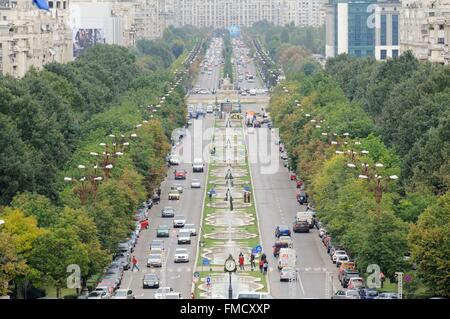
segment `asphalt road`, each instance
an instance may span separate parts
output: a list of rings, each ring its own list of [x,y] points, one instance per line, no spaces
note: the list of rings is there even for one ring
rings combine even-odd
[[[247,144],[250,149],[249,140],[250,135],[259,135],[258,144],[268,143],[267,150],[276,150],[276,155],[271,159],[277,161],[270,166],[277,167],[272,173],[265,173],[264,168],[268,168],[267,157],[257,161],[251,161],[250,165],[262,238],[262,246],[268,257],[269,265],[269,279],[271,294],[274,298],[292,298],[297,299],[312,298],[316,299],[329,297],[335,290],[340,288],[337,278],[337,269],[330,259],[318,235],[318,231],[315,227],[308,233],[292,233],[293,239],[297,257],[298,281],[291,283],[279,281],[279,273],[276,267],[277,260],[272,253],[272,247],[276,240],[274,233],[276,226],[285,225],[291,228],[297,212],[305,210],[305,206],[300,206],[296,200],[297,189],[294,182],[290,180],[290,175],[288,169],[284,167],[279,155],[278,147],[275,143],[275,138],[267,127],[254,129],[254,133],[247,135]],[[243,105],[243,113],[248,109],[261,112],[261,107],[267,107],[263,105],[257,107]],[[327,279],[327,272],[334,280]],[[328,292],[326,292],[326,282],[328,282]],[[261,130],[265,130],[267,134],[263,135]]]
[[[185,137],[176,148],[191,147],[191,161],[187,163],[181,161],[180,165],[169,168],[165,179],[161,185],[161,200],[159,204],[153,206],[149,212],[150,227],[140,232],[140,237],[133,253],[138,260],[139,271],[125,270],[120,289],[132,289],[137,299],[154,299],[155,289],[143,289],[142,284],[143,277],[147,273],[156,273],[160,281],[160,287],[171,287],[176,292],[180,292],[183,298],[190,298],[192,278],[198,244],[198,236],[191,237],[191,245],[177,245],[177,230],[173,230],[173,218],[161,218],[161,209],[166,206],[172,206],[175,210],[175,215],[183,215],[187,217],[187,223],[194,223],[199,233],[200,219],[206,186],[207,162],[204,173],[192,173],[192,159],[198,155],[211,139],[211,135],[208,129],[213,127],[214,119],[213,114],[208,114],[204,117],[193,121],[193,125],[187,129],[188,135],[192,136],[192,143],[188,143]],[[149,254],[151,241],[156,238],[156,230],[159,225],[168,225],[171,229],[170,238],[163,238],[165,248],[163,268],[146,268],[147,258]],[[168,194],[170,187],[175,183],[181,184],[184,189],[179,201],[168,200]],[[174,263],[175,248],[187,248],[189,253],[189,263]],[[173,172],[175,168],[188,171],[186,180],[174,180]],[[191,179],[200,179],[203,186],[199,189],[190,189]],[[205,73],[199,75],[198,83],[211,83],[211,77]],[[218,86],[219,71],[216,70],[213,83],[211,87]],[[205,134],[194,134],[194,132],[208,132]]]

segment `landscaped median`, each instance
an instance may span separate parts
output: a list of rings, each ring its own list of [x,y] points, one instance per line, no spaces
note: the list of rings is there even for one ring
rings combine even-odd
[[[228,122],[232,127],[226,127],[228,119],[216,119],[212,145],[211,149],[215,149],[215,154],[211,154],[208,171],[207,182],[207,192],[204,203],[201,228],[200,247],[196,267],[199,277],[195,284],[194,292],[196,298],[228,298],[229,275],[224,271],[224,264],[230,253],[238,264],[239,256],[242,252],[245,261],[244,270],[239,269],[232,276],[233,297],[239,292],[248,291],[267,292],[267,276],[260,272],[258,265],[259,259],[257,254],[255,261],[256,268],[251,271],[250,258],[252,249],[261,244],[256,211],[252,193],[252,186],[246,154],[246,150],[242,120],[236,116]],[[244,192],[250,193],[250,202],[244,199]],[[210,278],[210,286],[207,282],[208,277]],[[232,196],[232,205],[230,200]]]

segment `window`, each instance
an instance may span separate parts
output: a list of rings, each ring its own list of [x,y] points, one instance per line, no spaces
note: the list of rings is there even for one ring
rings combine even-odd
[[[438,44],[445,44],[445,39],[443,38],[438,38],[437,41]]]
[[[49,8],[53,8],[53,1],[50,1],[48,2]]]
[[[386,38],[387,28],[386,26],[387,22],[386,15],[381,15],[381,28],[380,33],[381,31],[380,38],[380,44],[382,45],[386,45]]]
[[[398,23],[398,15],[396,14],[394,15],[392,15],[392,45],[398,45],[398,36],[399,32]]]
[[[387,55],[387,51],[385,50],[381,50],[380,53],[380,59],[382,60],[386,60]]]
[[[395,49],[393,50],[392,51],[392,56],[393,58],[398,57],[399,50]]]

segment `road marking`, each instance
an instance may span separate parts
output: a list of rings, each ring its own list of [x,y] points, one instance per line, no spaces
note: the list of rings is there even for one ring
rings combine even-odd
[[[301,278],[300,273],[298,273],[298,281],[300,285],[303,295],[305,295],[305,291],[303,286]]]

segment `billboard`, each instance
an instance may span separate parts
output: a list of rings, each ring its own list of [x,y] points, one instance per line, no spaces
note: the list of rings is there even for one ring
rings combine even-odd
[[[86,49],[96,44],[101,43],[106,43],[105,33],[103,29],[88,29],[80,28],[74,30],[73,37],[73,57],[76,58],[82,54]]]

